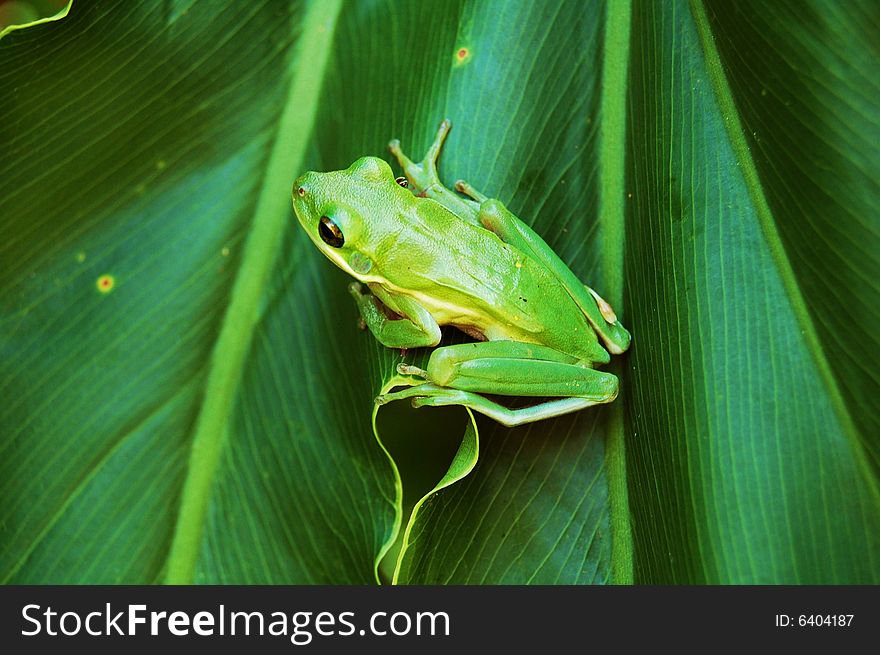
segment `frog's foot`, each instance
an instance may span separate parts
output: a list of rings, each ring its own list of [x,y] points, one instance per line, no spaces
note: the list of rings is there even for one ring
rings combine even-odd
[[[603,402],[580,397],[570,398],[561,398],[517,409],[511,409],[492,401],[478,394],[428,383],[413,386],[403,390],[378,396],[375,400],[376,405],[383,405],[396,400],[410,399],[413,407],[465,406],[504,425],[512,427],[574,412]]]
[[[455,190],[466,195],[475,201],[481,203],[489,199],[488,197],[478,191],[472,186],[464,180],[457,180],[454,186]]]
[[[402,151],[399,140],[395,139],[390,142],[388,146],[389,151],[394,155],[403,169],[413,191],[417,196],[426,196],[428,190],[435,186],[442,186],[437,170],[436,163],[445,140],[451,128],[451,122],[445,118],[440,124],[435,139],[421,163],[416,163],[409,159],[406,154]]]
[[[437,393],[442,393],[445,389],[431,383],[415,383],[411,387],[394,392],[379,395],[375,397],[374,401],[376,405],[384,405],[394,401],[405,399],[415,399]]]

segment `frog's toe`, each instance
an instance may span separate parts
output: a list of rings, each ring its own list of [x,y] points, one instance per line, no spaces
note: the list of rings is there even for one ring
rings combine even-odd
[[[426,379],[428,378],[428,372],[415,366],[404,363],[399,363],[396,368],[397,372],[402,375],[407,375],[420,377]]]
[[[374,398],[374,402],[377,406],[381,406],[400,399],[399,395],[396,393],[388,393],[379,395]]]
[[[485,195],[476,190],[473,186],[464,180],[460,179],[455,182],[454,187],[456,191],[466,195],[477,202],[482,202],[488,199]]]

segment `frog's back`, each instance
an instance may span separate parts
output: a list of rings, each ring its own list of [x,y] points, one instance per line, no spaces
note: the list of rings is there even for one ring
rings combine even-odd
[[[390,253],[435,251],[446,256],[429,257],[422,277],[423,285],[411,285],[410,294],[426,307],[440,325],[452,325],[470,334],[490,340],[508,340],[545,345],[578,358],[598,363],[608,362],[610,358],[580,309],[556,277],[544,266],[482,227],[476,226],[448,213],[449,220],[440,221],[434,216],[429,229],[411,232],[400,239],[420,241],[410,244],[398,242]],[[442,294],[434,293],[440,287]]]

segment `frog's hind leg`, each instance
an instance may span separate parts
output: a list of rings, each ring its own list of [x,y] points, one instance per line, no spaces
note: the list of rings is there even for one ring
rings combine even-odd
[[[507,408],[478,394],[427,384],[405,390],[413,397],[412,404],[415,407],[431,406],[435,407],[455,405],[467,407],[492,419],[508,427],[513,427],[570,413],[607,401],[599,401],[583,398],[561,398],[534,405],[516,409]]]
[[[414,406],[462,405],[484,414],[505,425],[513,426],[576,411],[593,405],[610,402],[618,395],[618,380],[615,375],[593,369],[569,355],[544,346],[505,341],[493,341],[442,347],[433,352],[426,371],[405,365],[397,367],[399,372],[424,378],[425,383],[378,397],[375,401],[380,404],[411,397]],[[529,407],[510,409],[483,397],[484,393],[489,394],[555,398]]]
[[[630,333],[620,324],[612,307],[594,291],[582,283],[559,257],[536,232],[509,211],[498,200],[489,199],[481,203],[478,218],[480,224],[498,235],[504,242],[514,246],[545,266],[563,285],[579,307],[604,343],[608,351],[613,354],[620,354],[628,348],[631,338]]]

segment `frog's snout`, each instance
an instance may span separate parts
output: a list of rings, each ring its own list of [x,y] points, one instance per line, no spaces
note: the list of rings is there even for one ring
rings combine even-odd
[[[294,197],[304,198],[308,196],[310,183],[313,178],[313,173],[307,172],[296,179],[293,184],[292,193]]]
[[[308,172],[301,175],[294,180],[291,193],[292,203],[295,215],[301,224],[305,227],[311,213],[310,209],[313,205],[314,199],[312,196],[314,189],[314,175]]]

